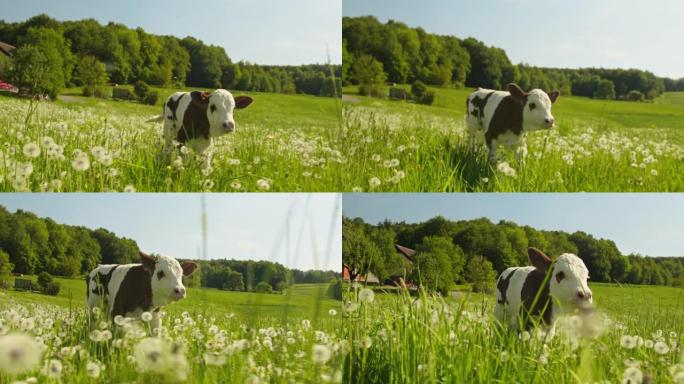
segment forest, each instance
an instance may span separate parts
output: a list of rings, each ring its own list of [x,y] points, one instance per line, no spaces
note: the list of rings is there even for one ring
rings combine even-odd
[[[380,84],[386,81],[392,83],[413,83],[417,81],[440,87],[475,87],[502,89],[510,82],[516,82],[524,89],[540,88],[547,91],[560,90],[561,94],[595,98],[639,101],[651,100],[666,91],[684,91],[684,79],[661,78],[648,71],[636,69],[617,69],[589,68],[573,69],[536,67],[526,64],[512,64],[504,49],[489,46],[471,37],[463,39],[429,33],[421,28],[411,28],[400,22],[391,20],[383,24],[373,16],[343,17],[343,64],[342,73],[344,85],[372,82]]]
[[[4,281],[10,273],[35,274],[42,272],[64,277],[75,277],[85,275],[99,264],[118,264],[137,263],[139,259],[139,249],[135,240],[121,237],[103,228],[91,229],[85,227],[60,224],[49,218],[41,218],[30,212],[21,210],[12,213],[0,205],[0,282]],[[260,283],[267,283],[272,290],[280,291],[292,284],[301,283],[326,283],[337,277],[338,273],[333,271],[302,271],[288,268],[278,263],[267,261],[237,260],[219,259],[221,260],[199,260],[201,274],[195,273],[188,281],[188,286],[201,286],[238,291],[254,291]],[[155,250],[144,250],[151,253]]]
[[[343,262],[358,274],[373,273],[382,281],[397,275],[416,282],[420,281],[438,290],[446,291],[455,284],[476,283],[483,279],[490,282],[507,267],[529,265],[527,251],[530,246],[541,249],[552,258],[564,253],[575,253],[582,259],[589,270],[591,282],[612,282],[636,284],[684,286],[684,257],[649,257],[637,254],[623,255],[612,240],[595,238],[590,234],[580,231],[572,233],[542,230],[508,221],[493,223],[487,218],[472,220],[452,221],[438,216],[421,223],[413,223],[385,221],[375,225],[366,223],[360,218],[343,217]],[[410,262],[396,253],[395,243],[417,251]]]
[[[17,62],[13,72],[11,63],[0,62],[0,78],[9,79],[17,86],[30,86],[32,79],[25,77],[29,70],[21,71],[21,63],[28,62],[33,66],[44,66],[42,73],[49,78],[50,87],[44,91],[54,97],[63,87],[81,86],[95,76],[99,81],[100,73],[92,74],[93,70],[101,68],[106,82],[117,84],[133,84],[141,80],[151,85],[166,87],[197,87],[280,93],[301,93],[322,96],[334,96],[340,93],[341,65],[266,66],[242,61],[233,62],[223,47],[207,44],[193,37],[160,36],[148,33],[142,28],[131,29],[124,25],[112,22],[104,25],[93,19],[74,21],[58,21],[46,15],[37,15],[23,22],[10,23],[0,20],[0,41],[17,47],[12,59]],[[78,65],[84,61],[89,65]]]

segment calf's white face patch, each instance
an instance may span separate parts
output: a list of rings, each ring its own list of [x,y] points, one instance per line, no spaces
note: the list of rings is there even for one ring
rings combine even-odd
[[[186,262],[180,263],[175,259],[171,257],[160,255],[150,255],[140,252],[143,266],[152,273],[151,277],[152,299],[155,306],[164,305],[171,302],[183,299],[186,295],[186,290],[182,281],[183,276],[188,276],[196,269],[197,264],[193,262]]]
[[[524,131],[533,131],[543,129],[548,129],[554,126],[555,120],[551,112],[552,105],[559,96],[559,91],[554,91],[548,94],[540,89],[534,89],[526,93],[515,84],[509,84],[508,88],[509,92],[514,99],[523,104],[522,117]]]
[[[252,99],[246,96],[239,96],[235,99],[229,91],[222,89],[218,89],[209,94],[207,109],[207,116],[210,126],[210,137],[216,137],[234,131],[236,127],[233,115],[234,109],[241,109],[245,108],[252,103]]]
[[[589,271],[583,262],[577,255],[566,253],[559,256],[553,263],[553,267],[550,285],[550,294],[562,303],[579,306],[583,306],[592,303],[592,291],[588,288]]]

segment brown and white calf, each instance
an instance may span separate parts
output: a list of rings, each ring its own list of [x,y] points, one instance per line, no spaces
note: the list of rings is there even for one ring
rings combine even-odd
[[[532,266],[522,267],[511,267],[502,272],[497,281],[495,315],[500,323],[518,330],[521,323],[524,329],[530,328],[535,322],[544,325],[551,325],[560,314],[569,313],[578,308],[588,308],[592,303],[592,293],[587,284],[589,276],[587,268],[581,259],[576,255],[567,253],[561,255],[553,261],[540,250],[530,247],[528,253]]]
[[[168,304],[185,298],[186,292],[181,277],[190,275],[197,268],[197,264],[193,262],[184,262],[180,263],[174,258],[161,255],[149,255],[140,251],[141,264],[128,264],[122,265],[116,264],[100,265],[87,275],[87,304],[89,308],[103,306],[112,318],[118,315],[129,317],[138,317],[144,312],[152,312],[152,329],[160,327],[159,309]]]
[[[149,122],[164,120],[163,132],[164,142],[164,150],[167,154],[173,150],[173,142],[175,141],[192,149],[198,154],[204,153],[206,149],[210,147],[213,138],[235,131],[236,125],[233,114],[234,110],[247,108],[254,100],[248,96],[239,96],[235,97],[228,91],[224,89],[218,89],[210,93],[197,91],[187,92],[177,92],[168,97],[164,105],[163,115],[152,118]]]
[[[553,128],[555,120],[551,112],[552,104],[556,101],[559,95],[558,91],[547,93],[539,89],[534,89],[526,93],[517,85],[512,83],[508,85],[508,92],[479,88],[467,98],[467,123],[469,139],[471,143],[484,141],[488,148],[490,161],[497,162],[497,150],[500,145],[513,149],[517,161],[525,156],[527,151],[525,139],[526,132]]]

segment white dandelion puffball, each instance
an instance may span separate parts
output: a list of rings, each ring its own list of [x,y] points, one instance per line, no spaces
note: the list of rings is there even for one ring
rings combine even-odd
[[[332,354],[329,347],[327,345],[315,344],[312,349],[312,359],[315,364],[323,365],[330,359]]]
[[[642,383],[643,379],[643,374],[641,370],[637,367],[629,367],[624,371],[623,378],[623,382],[627,382],[631,384],[637,384]]]
[[[661,355],[667,354],[668,353],[670,349],[666,343],[662,341],[658,341],[654,344],[653,348],[655,352]]]
[[[31,158],[35,158],[39,156],[41,152],[40,146],[35,143],[31,142],[26,144],[25,144],[23,148],[23,153],[26,157]]]
[[[124,187],[123,192],[128,193],[132,193],[136,192],[136,190],[134,186],[129,184]]]
[[[11,334],[0,337],[0,372],[12,375],[21,373],[32,370],[40,363],[43,350],[40,343],[33,338],[29,336],[21,334]]]
[[[335,316],[337,315],[337,311],[334,309],[330,309],[328,312],[330,316]]]
[[[369,186],[372,188],[379,187],[377,186],[381,185],[381,180],[377,177],[373,177],[369,179]]]
[[[372,303],[374,300],[374,294],[373,290],[366,288],[362,288],[364,289],[361,289],[358,296],[360,302],[368,303]]]
[[[86,372],[88,376],[92,378],[96,378],[100,376],[101,369],[99,365],[93,362],[88,362],[86,365]]]
[[[634,337],[630,335],[622,335],[620,339],[620,343],[623,348],[628,349],[633,349],[636,345],[637,342],[635,337]]]
[[[268,180],[263,179],[259,179],[256,184],[257,184],[258,189],[263,190],[269,190],[270,188],[270,184]]]
[[[146,311],[141,314],[141,320],[145,322],[147,322],[151,321],[153,316],[151,316],[153,315],[149,312]]]

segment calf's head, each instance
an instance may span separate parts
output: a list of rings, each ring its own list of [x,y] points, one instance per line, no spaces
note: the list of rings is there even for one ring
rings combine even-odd
[[[548,275],[549,293],[552,298],[559,303],[564,311],[568,311],[577,308],[584,308],[592,305],[592,293],[588,286],[587,281],[589,277],[588,270],[583,262],[578,256],[569,253],[565,253],[561,255],[553,261],[541,251],[530,246],[528,253],[531,263],[535,268]]]
[[[141,251],[140,254],[143,268],[149,272],[151,277],[151,284],[153,299],[156,305],[162,305],[185,298],[186,290],[182,281],[182,277],[191,275],[197,267],[196,263],[187,261],[180,263],[175,259],[171,257],[160,255],[149,255]]]
[[[516,83],[508,84],[508,90],[512,98],[522,105],[523,126],[525,130],[530,131],[553,128],[555,120],[551,112],[552,105],[560,95],[559,91],[554,91],[548,94],[540,89],[534,89],[526,93]]]
[[[248,96],[238,96],[234,98],[232,94],[228,91],[223,89],[218,89],[210,93],[195,91],[191,92],[191,102],[196,106],[206,111],[210,129],[209,133],[210,137],[216,137],[234,131],[236,127],[233,115],[234,109],[243,109],[249,106],[254,100]]]

